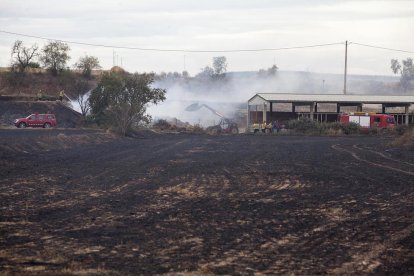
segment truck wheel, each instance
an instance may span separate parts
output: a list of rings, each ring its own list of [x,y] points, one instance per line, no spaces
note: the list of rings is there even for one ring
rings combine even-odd
[[[24,122],[20,122],[22,123],[19,123],[18,127],[21,128],[26,128],[27,126]]]
[[[232,134],[238,134],[239,133],[237,128],[232,128],[231,131]]]
[[[50,128],[51,126],[51,124],[49,123],[45,123],[43,127],[46,128]]]

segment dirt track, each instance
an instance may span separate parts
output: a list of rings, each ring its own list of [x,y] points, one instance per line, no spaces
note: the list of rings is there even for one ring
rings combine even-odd
[[[263,272],[271,274],[292,272],[299,274],[344,273],[375,273],[414,274],[414,153],[397,150],[386,150],[382,147],[388,140],[376,138],[285,137],[241,135],[216,137],[178,134],[152,136],[145,139],[117,138],[101,132],[52,130],[0,130],[0,270],[9,272],[94,273],[125,274],[182,272],[224,274]]]

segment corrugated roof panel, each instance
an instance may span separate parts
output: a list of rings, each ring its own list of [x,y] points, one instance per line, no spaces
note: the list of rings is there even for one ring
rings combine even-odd
[[[377,104],[387,103],[404,104],[410,104],[414,103],[414,96],[405,95],[403,96],[388,96],[366,95],[354,95],[332,94],[293,94],[271,93],[259,93],[255,94],[270,102],[307,102],[330,103],[363,103],[370,104],[368,103]]]

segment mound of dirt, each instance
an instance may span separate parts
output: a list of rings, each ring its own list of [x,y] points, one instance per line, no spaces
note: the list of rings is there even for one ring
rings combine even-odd
[[[31,114],[36,113],[50,113],[55,114],[58,123],[58,127],[71,128],[76,127],[81,118],[81,114],[67,107],[60,102],[46,102],[41,101],[37,102],[29,101],[0,101],[0,126],[12,126],[15,119],[19,118],[26,117]]]

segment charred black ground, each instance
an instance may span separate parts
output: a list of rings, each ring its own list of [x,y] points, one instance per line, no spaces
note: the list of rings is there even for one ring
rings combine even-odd
[[[258,272],[310,274],[331,273],[375,273],[414,274],[414,153],[388,149],[384,147],[388,140],[376,137],[287,137],[242,135],[217,137],[185,134],[148,136],[144,139],[118,138],[99,131],[33,130],[0,130],[0,268],[3,272],[131,274],[180,272],[225,274]]]

